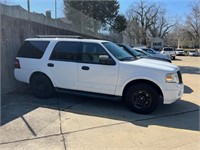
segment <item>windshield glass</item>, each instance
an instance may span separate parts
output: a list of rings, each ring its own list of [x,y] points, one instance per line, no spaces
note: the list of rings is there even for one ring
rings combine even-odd
[[[129,46],[128,45],[126,47],[130,50],[128,51],[132,51],[130,52],[135,56],[141,56],[141,54]]]
[[[122,49],[117,45],[111,42],[103,42],[102,44],[107,48],[109,52],[119,60],[122,61],[128,61],[135,60],[135,58],[127,52]]]
[[[156,54],[157,52],[152,49],[144,48],[141,49],[145,51],[148,53],[152,54]]]
[[[146,52],[141,50],[135,49],[133,50],[137,51],[140,55],[141,56],[149,56],[151,55]]]

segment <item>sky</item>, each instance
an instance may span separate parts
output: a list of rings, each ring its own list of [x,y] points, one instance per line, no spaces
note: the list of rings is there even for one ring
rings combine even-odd
[[[166,7],[168,14],[168,16],[182,18],[188,13],[189,13],[189,7],[190,3],[194,0],[152,0],[150,1],[162,3]],[[55,1],[57,1],[57,17],[63,17],[63,0],[30,0],[30,8],[31,12],[35,11],[36,12],[45,14],[46,9],[50,9],[52,14],[53,19],[55,16]],[[125,14],[127,10],[133,3],[139,1],[137,0],[118,0],[120,4],[120,13]],[[7,0],[8,2],[8,4],[13,4],[20,5],[24,8],[27,9],[27,0]],[[5,0],[0,0],[1,1],[7,1]]]

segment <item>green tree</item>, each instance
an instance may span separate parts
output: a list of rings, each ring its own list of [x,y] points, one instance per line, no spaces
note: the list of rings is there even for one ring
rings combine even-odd
[[[123,15],[117,15],[117,16],[114,20],[113,25],[112,23],[111,28],[114,32],[115,31],[119,33],[125,30],[127,26],[127,22],[125,16]]]
[[[118,1],[114,0],[104,1],[100,0],[92,1],[82,0],[78,1],[70,0],[64,0],[64,10],[65,16],[75,24],[77,25],[81,25],[79,26],[83,28],[88,27],[86,26],[93,24],[93,31],[96,32],[100,29],[102,25],[111,22],[117,17],[119,8],[119,4]],[[85,27],[84,26],[84,22],[86,25]],[[88,18],[93,18],[93,20],[91,19]]]

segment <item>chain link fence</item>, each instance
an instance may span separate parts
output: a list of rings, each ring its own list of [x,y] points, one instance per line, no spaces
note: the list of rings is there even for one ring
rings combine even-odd
[[[32,12],[30,13],[26,10],[20,6],[18,5],[11,6],[9,5],[0,4],[1,6],[1,15],[9,16],[12,17],[20,19],[28,20],[31,22],[35,22],[46,25],[54,27],[71,31],[78,33],[88,35],[97,38],[102,38],[102,35],[101,35],[90,30],[86,30],[86,22],[90,21],[91,22],[95,22],[96,24],[100,24],[99,23],[98,21],[88,17],[82,13],[75,11],[74,12],[84,20],[83,24],[72,24],[71,22],[64,18],[54,19],[51,18],[46,16],[47,15],[36,13],[38,12]]]
[[[110,40],[116,42],[125,43],[131,45],[132,45],[133,41],[133,40],[123,33],[117,34],[119,33],[113,33],[107,28],[102,28],[102,24],[101,22],[90,17],[79,11],[72,8],[74,15],[78,17],[76,18],[79,19],[81,23],[73,23],[68,19],[65,17],[54,19],[48,16],[41,13],[34,12],[30,12],[30,13],[19,5],[8,5],[2,4],[0,3],[1,7],[0,5],[1,10],[0,11],[1,15],[9,16],[15,18],[27,20],[31,22],[35,22],[46,25],[58,28],[58,29],[62,29],[71,31],[76,33],[80,33],[82,35],[86,35],[94,38]]]

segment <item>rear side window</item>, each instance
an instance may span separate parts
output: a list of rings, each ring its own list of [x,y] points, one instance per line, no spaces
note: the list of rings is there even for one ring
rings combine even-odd
[[[43,55],[46,49],[50,42],[48,41],[25,41],[19,50],[17,57],[30,58],[40,59]]]
[[[58,42],[54,48],[50,58],[50,60],[68,61],[73,61],[71,62],[78,61],[80,60],[80,54],[78,54],[79,46],[80,45],[79,42],[68,42],[64,41],[62,42]]]

